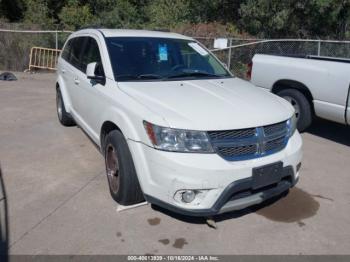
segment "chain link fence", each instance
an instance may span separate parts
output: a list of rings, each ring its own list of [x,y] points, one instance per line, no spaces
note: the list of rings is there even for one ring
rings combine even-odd
[[[215,38],[199,37],[193,37],[200,42],[213,52],[238,77],[245,78],[245,74],[247,70],[247,66],[251,61],[254,55],[258,53],[265,54],[300,56],[314,55],[344,58],[350,58],[350,41],[314,40],[290,39],[249,39],[227,38],[228,47],[221,49],[215,49],[214,44]],[[32,47],[39,47],[57,49],[61,49],[65,41],[71,32],[70,31],[50,30],[45,31],[39,30],[19,30],[6,28],[0,30],[0,70],[17,71],[23,71],[28,69],[30,51]]]
[[[51,30],[47,31],[35,30],[20,30],[4,29],[0,29],[0,70],[13,71],[23,71],[29,68],[30,52],[32,47],[42,47],[56,49],[61,49],[65,41],[71,32],[67,31],[61,31]]]
[[[264,54],[279,55],[300,57],[313,56],[323,56],[350,59],[350,41],[319,40],[287,39],[236,39],[234,38],[228,39],[229,47],[221,49],[214,49],[214,38],[198,38],[196,39],[211,49],[213,53],[219,57],[222,62],[226,64],[231,71],[237,76],[242,78],[246,78],[247,67],[255,54]]]

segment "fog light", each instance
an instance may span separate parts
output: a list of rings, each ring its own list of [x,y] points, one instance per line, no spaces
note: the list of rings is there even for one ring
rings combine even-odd
[[[195,195],[196,195],[195,191],[191,190],[187,190],[183,192],[182,195],[182,201],[186,203],[190,203],[191,202],[195,199]]]

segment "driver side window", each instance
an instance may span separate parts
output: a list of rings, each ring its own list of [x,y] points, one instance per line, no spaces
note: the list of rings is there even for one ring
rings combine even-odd
[[[100,53],[98,44],[97,43],[95,39],[91,37],[89,37],[86,41],[84,50],[82,56],[81,60],[82,64],[82,70],[85,74],[86,73],[86,69],[88,64],[93,62],[97,62],[97,66],[98,65],[96,69],[95,74],[99,76],[104,76],[104,72]]]

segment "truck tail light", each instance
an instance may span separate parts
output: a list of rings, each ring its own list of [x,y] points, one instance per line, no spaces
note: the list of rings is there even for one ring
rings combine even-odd
[[[247,68],[246,76],[248,80],[252,80],[251,79],[252,74],[253,62],[249,62],[251,63],[248,63]]]

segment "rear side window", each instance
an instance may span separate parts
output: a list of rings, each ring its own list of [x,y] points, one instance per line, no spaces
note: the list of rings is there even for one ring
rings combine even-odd
[[[62,50],[62,54],[61,57],[68,62],[69,62],[69,60],[71,48],[72,43],[73,39],[70,39],[65,46],[63,52]]]
[[[69,40],[68,41],[62,53],[61,57],[69,63],[78,69],[82,71],[82,65],[80,57],[81,55],[83,45],[87,38],[88,37],[77,37]]]

